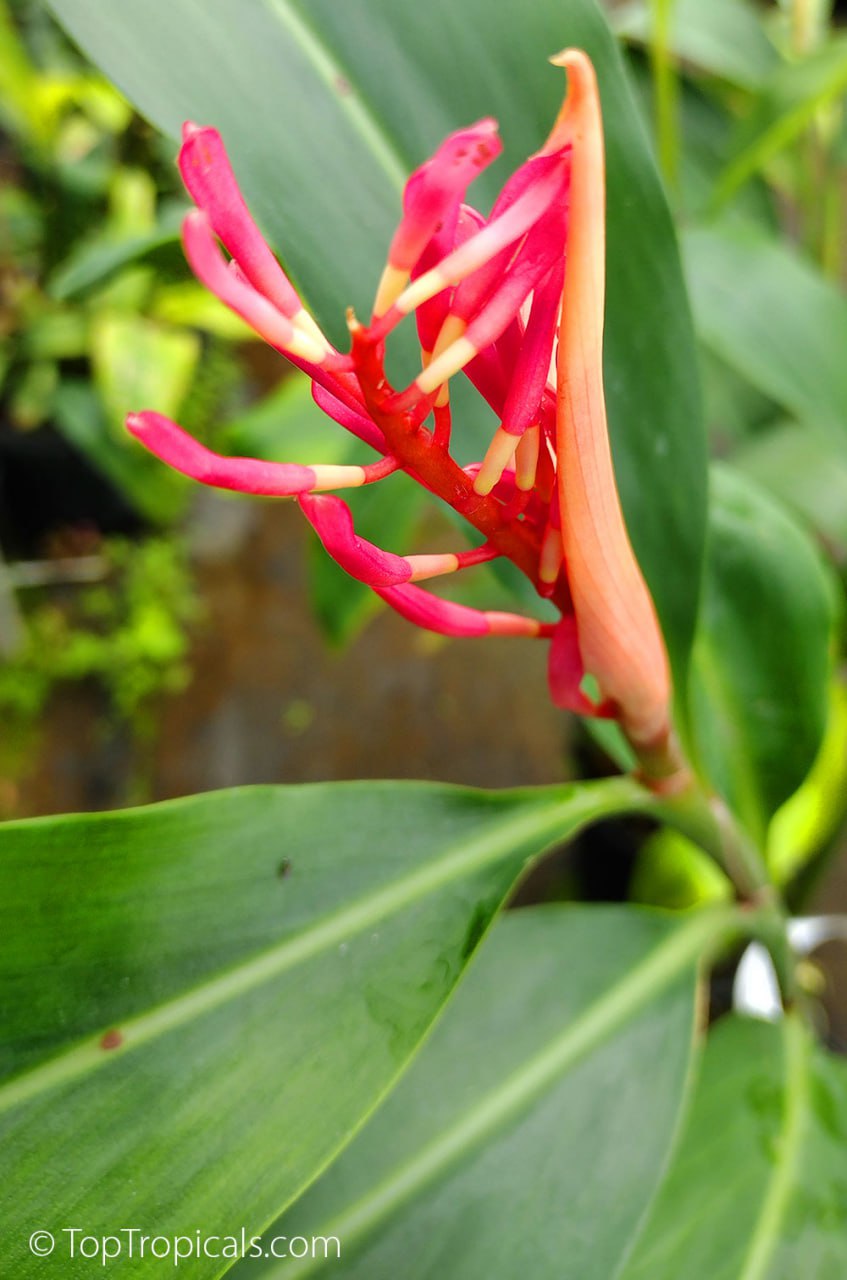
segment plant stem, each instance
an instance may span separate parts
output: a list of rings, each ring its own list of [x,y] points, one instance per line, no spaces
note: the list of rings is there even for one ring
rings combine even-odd
[[[678,81],[671,48],[671,20],[674,0],[651,0],[652,26],[650,45],[650,56],[653,79],[655,122],[660,169],[669,188],[674,191],[678,185],[679,147]]]
[[[686,783],[673,792],[659,796],[659,810],[662,817],[692,840],[718,862],[734,885],[741,901],[756,906],[778,902],[777,893],[770,879],[765,861],[759,850],[738,825],[721,797],[707,794],[694,774],[689,772]]]

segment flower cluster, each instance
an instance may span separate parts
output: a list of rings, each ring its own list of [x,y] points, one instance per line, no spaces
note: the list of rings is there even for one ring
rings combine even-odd
[[[549,138],[505,183],[487,219],[465,202],[468,185],[501,152],[496,123],[488,118],[451,135],[405,184],[402,212],[367,326],[350,315],[351,351],[335,350],[304,306],[248,213],[217,131],[186,124],[178,165],[196,208],[184,221],[185,253],[197,277],[266,340],[311,378],[315,402],[333,419],[372,448],[378,459],[365,466],[292,465],[216,455],[157,412],[130,415],[128,429],[164,462],[206,484],[256,494],[294,497],[331,557],[408,619],[452,637],[502,634],[550,639],[549,684],[555,704],[581,713],[616,717],[634,745],[647,754],[668,737],[669,676],[661,632],[623,522],[610,456],[602,379],[605,242],[603,135],[596,78],[586,54],[570,49],[552,61],[568,71],[568,94]],[[374,483],[400,468],[463,516],[483,540],[477,548],[449,554],[403,556],[385,551],[357,536],[349,506],[326,491]],[[496,557],[510,558],[560,613],[556,623],[447,602],[416,584],[427,578],[459,571]],[[462,468],[451,455],[450,378],[462,371],[493,410],[500,424],[483,459]],[[421,373],[400,391],[389,383],[384,364],[386,338],[412,312],[421,348]],[[600,697],[592,701],[582,688],[586,672],[594,677]]]

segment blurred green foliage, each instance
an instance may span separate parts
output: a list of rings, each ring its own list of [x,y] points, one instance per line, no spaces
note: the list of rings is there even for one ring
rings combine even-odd
[[[159,533],[134,541],[100,536],[97,510],[85,513],[85,558],[64,555],[59,517],[44,510],[45,539],[25,552],[48,558],[0,566],[0,711],[4,726],[0,773],[17,778],[32,762],[41,717],[54,686],[93,681],[110,722],[129,726],[136,741],[151,737],[159,695],[183,689],[190,675],[188,626],[199,614],[185,551],[169,530],[184,511],[191,488],[132,441],[122,425],[127,410],[149,404],[182,417],[200,435],[237,393],[243,377],[231,343],[252,335],[193,280],[179,248],[179,225],[185,206],[169,145],[136,115],[118,91],[79,56],[37,0],[0,0],[0,353],[0,434],[57,432],[118,494],[141,528],[158,525]],[[89,565],[98,581],[80,581]]]
[[[38,722],[55,686],[92,681],[105,698],[104,713],[110,722],[129,726],[137,742],[151,739],[160,696],[182,691],[190,678],[188,628],[202,613],[182,546],[174,538],[156,537],[135,543],[119,539],[105,540],[98,555],[85,561],[54,561],[53,580],[20,594],[34,597],[27,608],[19,646],[0,665],[0,717],[5,725],[0,754],[0,773],[14,778],[27,771],[38,743]],[[74,569],[92,563],[94,582],[74,581]],[[59,580],[63,571],[70,576],[64,583]],[[21,565],[18,573],[35,567]],[[14,570],[5,575],[14,582]]]
[[[845,239],[847,235],[847,46],[830,0],[713,0],[626,0],[613,8],[613,22],[626,47],[643,114],[677,219],[698,339],[712,451],[768,491],[805,524],[843,580],[847,579],[847,390],[844,359],[847,318]],[[843,768],[845,673],[842,634],[825,743],[805,784],[775,815],[768,834],[769,857],[779,882],[809,886],[843,828],[847,803]],[[659,854],[641,859],[636,886],[638,896],[680,905],[709,897],[708,886],[698,890],[693,870],[686,892],[660,892],[668,868],[683,865],[662,846]]]
[[[149,403],[174,417],[190,406],[191,425],[201,433],[239,379],[237,363],[229,361],[224,387],[221,382],[228,339],[247,339],[248,330],[192,280],[179,247],[179,223],[185,206],[170,152],[158,135],[135,115],[117,90],[81,60],[38,3],[0,0],[0,122],[6,134],[4,165],[10,175],[0,194],[0,330],[4,339],[0,375],[3,420],[7,428],[24,432],[47,424],[61,432],[146,520],[167,524],[183,511],[189,487],[135,445],[123,428],[127,411]]]

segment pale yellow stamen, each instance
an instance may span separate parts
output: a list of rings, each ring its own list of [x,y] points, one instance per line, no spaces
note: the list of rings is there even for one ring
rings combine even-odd
[[[389,309],[403,292],[409,280],[409,272],[393,266],[389,262],[384,269],[379,284],[373,308],[374,317],[379,318]]]
[[[448,314],[440,330],[433,350],[424,366],[425,370],[432,360],[442,355],[444,351],[449,349],[452,343],[463,336],[467,328],[467,323],[458,316]],[[449,384],[445,381],[440,389],[435,402],[436,407],[442,408],[449,403]]]
[[[333,464],[319,464],[312,467],[316,477],[316,484],[311,492],[318,492],[340,488],[362,487],[366,478],[364,469],[360,466]]]
[[[515,453],[516,469],[516,487],[522,491],[528,491],[532,489],[535,483],[540,446],[540,427],[536,424],[527,429],[520,439]]]
[[[483,496],[488,495],[501,478],[504,470],[513,459],[518,441],[517,437],[507,432],[501,426],[494,435],[473,485],[475,492]]]
[[[315,320],[305,308],[301,308],[291,319],[294,327],[321,344],[326,354],[332,350],[331,345]]]
[[[548,585],[555,582],[559,574],[563,559],[563,547],[561,530],[550,525],[547,529],[543,538],[539,561],[539,580]]]
[[[459,566],[458,557],[450,552],[441,554],[422,554],[408,557],[409,563],[413,564],[413,572],[409,580],[413,582],[455,572]]]
[[[408,315],[424,303],[447,287],[449,283],[438,268],[433,268],[422,275],[407,288],[396,300],[397,310],[404,315]]]
[[[439,356],[434,355],[430,364],[416,380],[416,384],[422,392],[430,395],[452,376],[459,371],[478,354],[477,348],[467,339],[463,337],[455,342]]]

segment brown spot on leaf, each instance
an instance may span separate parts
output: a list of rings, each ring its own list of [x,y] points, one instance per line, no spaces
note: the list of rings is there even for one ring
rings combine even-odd
[[[291,860],[286,858],[281,861],[277,869],[277,874],[280,879],[285,879],[291,874],[292,868]]]
[[[104,1050],[111,1050],[119,1048],[124,1043],[124,1038],[121,1032],[116,1027],[107,1031],[102,1037],[100,1043],[100,1047]]]

